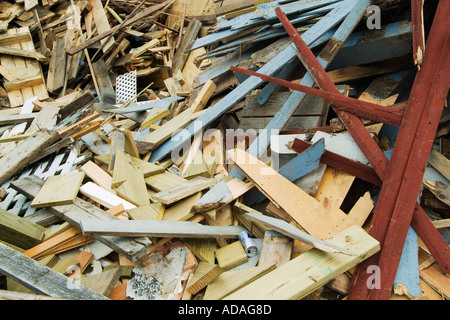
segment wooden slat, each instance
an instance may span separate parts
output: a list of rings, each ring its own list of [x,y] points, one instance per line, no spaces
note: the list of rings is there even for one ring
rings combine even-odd
[[[104,300],[108,298],[91,290],[82,285],[78,285],[68,286],[68,278],[61,274],[18,252],[0,243],[0,255],[2,262],[0,269],[3,274],[16,281],[38,294],[42,294],[48,296],[58,298],[81,300]]]
[[[82,182],[85,176],[85,172],[73,172],[73,173],[57,175],[48,177],[41,189],[31,203],[31,208],[39,208],[74,203],[76,197]]]

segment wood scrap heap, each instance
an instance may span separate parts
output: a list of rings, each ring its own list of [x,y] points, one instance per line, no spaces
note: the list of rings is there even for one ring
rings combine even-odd
[[[450,80],[450,2],[434,0],[150,0],[134,1],[112,0],[0,0],[0,299],[149,300],[450,300],[450,114],[447,103]]]

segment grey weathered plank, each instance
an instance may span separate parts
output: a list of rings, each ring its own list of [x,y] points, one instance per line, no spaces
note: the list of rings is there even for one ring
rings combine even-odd
[[[16,281],[36,293],[56,298],[62,298],[74,300],[109,300],[108,298],[88,288],[36,261],[9,247],[0,243],[0,272],[10,278]]]
[[[80,226],[83,234],[92,236],[99,235],[103,235],[133,237],[139,236],[158,237],[204,238],[213,238],[217,237],[230,238],[238,238],[239,233],[247,230],[241,226],[209,226],[187,221],[171,221],[149,220],[118,220],[102,221],[91,219],[81,219]]]

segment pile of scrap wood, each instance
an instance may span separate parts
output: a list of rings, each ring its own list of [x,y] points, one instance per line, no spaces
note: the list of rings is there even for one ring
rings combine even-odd
[[[225,300],[290,300],[294,299],[365,300],[448,300],[450,296],[450,164],[449,112],[446,106],[450,82],[449,1],[365,0],[147,0],[137,1],[109,0],[0,0],[0,299]]]

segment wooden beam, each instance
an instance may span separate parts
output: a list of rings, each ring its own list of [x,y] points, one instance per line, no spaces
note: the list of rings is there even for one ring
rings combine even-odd
[[[159,237],[203,238],[216,237],[233,238],[237,238],[240,232],[245,231],[245,228],[238,226],[227,226],[221,227],[201,225],[193,222],[184,221],[132,220],[123,220],[97,221],[93,219],[83,219],[80,223],[83,234],[88,235],[121,236],[134,237],[138,236]]]
[[[104,220],[119,219],[112,215],[77,197],[74,204],[55,206],[50,208],[54,214],[68,222],[75,227],[80,228],[80,223],[81,219]],[[117,237],[113,237],[93,236],[93,237],[114,250],[125,255],[129,259],[132,261],[136,261],[146,254],[146,247],[151,243],[149,239],[144,237],[135,239],[131,238]],[[12,182],[11,187],[29,198],[33,199],[45,181],[35,176],[29,176]]]

